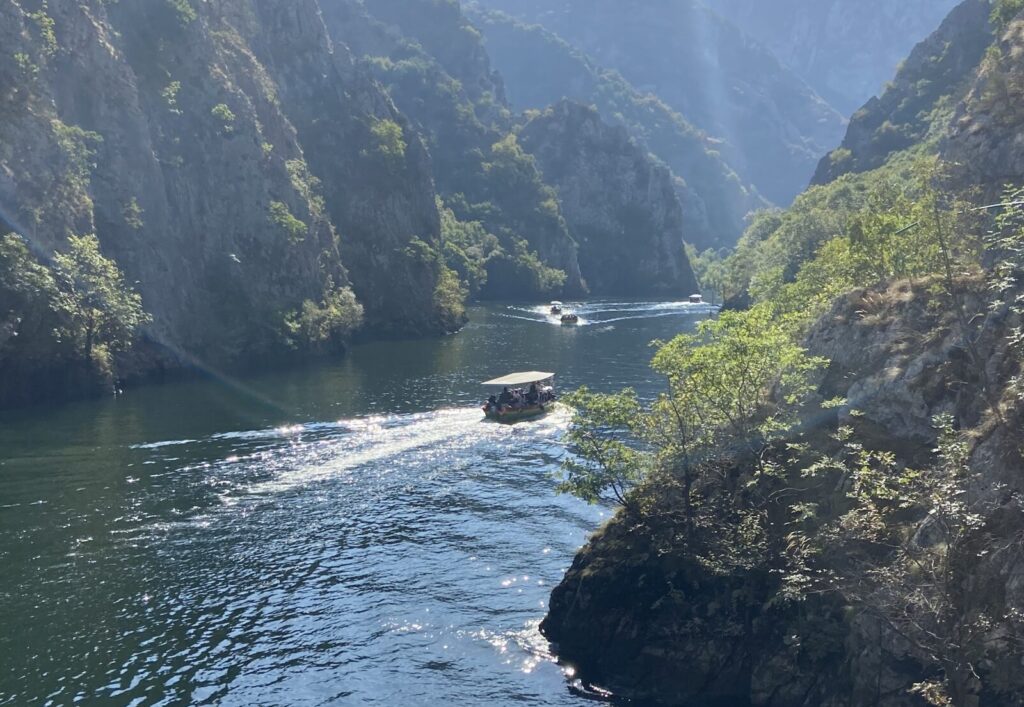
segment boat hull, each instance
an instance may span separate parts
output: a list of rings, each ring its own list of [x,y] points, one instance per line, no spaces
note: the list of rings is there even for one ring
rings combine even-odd
[[[513,423],[542,416],[546,414],[554,407],[555,402],[550,402],[543,405],[537,405],[516,409],[507,409],[500,413],[495,410],[484,409],[484,413],[487,419],[494,421],[505,423]]]

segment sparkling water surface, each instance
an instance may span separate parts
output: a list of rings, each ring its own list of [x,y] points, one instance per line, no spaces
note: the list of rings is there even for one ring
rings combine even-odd
[[[516,370],[557,370],[559,390],[585,385],[605,392],[632,385],[645,398],[657,393],[659,383],[649,370],[650,340],[670,338],[709,316],[709,308],[678,302],[605,301],[568,305],[582,317],[579,326],[563,326],[542,307],[495,305],[473,308],[464,331],[441,339],[359,345],[339,362],[238,380],[213,372],[205,380],[136,388],[117,398],[3,413],[0,422],[0,704],[185,704],[506,704],[585,705],[537,630],[550,593],[581,544],[612,510],[556,494],[553,476],[565,452],[559,440],[570,418],[564,409],[514,427],[482,421],[480,382]]]

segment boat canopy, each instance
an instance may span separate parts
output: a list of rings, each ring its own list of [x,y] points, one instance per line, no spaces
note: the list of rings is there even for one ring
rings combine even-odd
[[[510,374],[503,377],[484,382],[483,385],[488,386],[520,386],[538,382],[553,378],[555,374],[549,372],[529,371]]]
[[[551,304],[553,306],[561,306],[563,303],[560,301],[551,301],[550,305]]]

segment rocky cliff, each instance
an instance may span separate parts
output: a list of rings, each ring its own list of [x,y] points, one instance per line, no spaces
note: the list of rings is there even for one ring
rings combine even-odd
[[[624,128],[605,125],[596,110],[565,100],[530,119],[519,131],[520,144],[535,157],[546,181],[556,188],[565,220],[580,246],[580,266],[593,293],[621,295],[653,295],[683,297],[699,289],[684,251],[684,218],[669,169],[656,164],[629,138]]]
[[[892,81],[880,96],[872,98],[854,114],[841,146],[822,159],[814,177],[814,184],[827,183],[846,173],[867,171],[881,166],[892,156],[910,148],[934,148],[947,132],[956,106],[964,97],[993,38],[989,20],[991,6],[987,0],[966,0],[955,8],[935,32],[915,47]]]
[[[807,81],[819,94],[844,115],[851,115],[893,77],[899,64],[917,43],[932,33],[954,6],[958,0],[919,0],[895,3],[887,0],[873,0],[854,2],[847,0],[789,0],[767,3],[756,0],[707,0],[707,5],[769,48],[783,64]]]
[[[388,97],[327,33],[315,1],[288,4],[233,1],[197,4],[151,0],[130,3],[8,2],[2,4],[5,51],[0,59],[4,108],[0,154],[0,210],[44,265],[71,233],[97,233],[104,254],[114,260],[138,290],[153,320],[144,337],[152,343],[120,366],[120,375],[145,374],[155,367],[253,362],[312,351],[350,327],[364,310],[367,329],[376,333],[434,333],[459,325],[457,318],[434,302],[440,267],[409,252],[412,241],[438,244],[440,227],[428,154]],[[5,401],[72,394],[75,386],[46,386],[54,371],[80,369],[58,334],[48,335],[23,312],[5,306],[7,319],[35,332],[39,341],[11,337],[4,351]],[[304,337],[291,323],[326,300],[338,305],[331,323]],[[359,301],[343,294],[351,286]]]
[[[221,362],[262,357],[282,348],[283,316],[329,289],[353,285],[373,331],[434,333],[451,326],[432,304],[438,272],[405,254],[411,239],[437,243],[439,226],[428,155],[386,94],[328,37],[315,0],[288,4],[232,1],[197,3],[146,0],[130,3],[53,2],[36,5],[8,0],[2,4],[6,47],[0,62],[6,111],[0,160],[0,202],[11,223],[43,256],[60,247],[69,233],[97,232],[103,248],[137,285],[154,322],[149,335],[181,358]],[[405,133],[398,152],[382,142],[382,125]]]
[[[1024,171],[1024,75],[1024,12],[1008,23],[971,85],[969,93],[957,110],[948,138],[941,147],[947,158],[961,165],[965,181],[983,185],[991,196],[996,196],[1006,184],[1019,182]]]
[[[589,540],[553,593],[541,630],[555,645],[559,656],[584,681],[645,703],[665,705],[743,705],[798,707],[876,704],[895,707],[925,704],[911,688],[934,674],[934,667],[917,662],[906,644],[868,613],[842,603],[833,595],[811,593],[796,604],[785,599],[781,569],[714,570],[679,551],[678,488],[665,484],[649,490],[652,506],[641,521],[623,511]],[[954,412],[970,431],[969,463],[975,492],[992,500],[984,531],[1009,540],[1005,552],[977,555],[970,560],[972,582],[958,611],[1002,617],[1024,608],[1024,553],[1014,540],[1024,529],[1024,514],[1015,495],[1021,491],[1020,402],[1010,402],[1020,361],[1007,345],[1007,336],[1021,321],[1005,304],[969,324],[975,353],[985,366],[974,366],[965,348],[965,332],[948,300],[929,282],[901,283],[882,290],[858,290],[839,300],[806,336],[808,351],[832,359],[819,381],[821,397],[842,396],[857,413],[808,418],[800,444],[821,444],[838,424],[850,425],[869,448],[889,450],[906,463],[920,463],[935,445],[932,415]],[[983,687],[973,705],[1018,705],[1022,690],[1018,654],[976,665]],[[795,473],[780,482],[780,488],[802,489],[799,503],[813,499],[821,516],[842,505],[846,480],[812,485]],[[974,393],[984,382],[1006,406],[998,419],[985,414],[985,398]],[[985,290],[976,283],[966,285],[965,305],[972,313],[987,309]],[[999,619],[988,629],[993,640],[1014,628]],[[751,480],[752,469],[733,469],[739,486]]]
[[[464,222],[480,224],[494,242],[465,243],[463,251],[474,251],[487,276],[479,286],[479,296],[503,298],[556,296],[561,293],[581,294],[584,290],[577,257],[577,247],[536,167],[511,139],[512,117],[505,103],[501,79],[492,71],[478,33],[470,26],[455,3],[419,0],[399,4],[378,0],[361,3],[345,0],[326,0],[323,5],[325,22],[335,38],[346,43],[361,58],[364,66],[378,79],[426,143],[433,159],[433,172],[438,191],[455,216]]]
[[[732,245],[743,230],[745,215],[765,204],[753,188],[742,183],[721,151],[729,147],[696,129],[653,94],[643,95],[616,72],[604,69],[562,39],[538,25],[529,25],[500,12],[484,10],[477,5],[469,13],[475,25],[483,32],[487,50],[503,78],[511,104],[516,110],[543,109],[565,98],[595,106],[605,121],[624,126],[635,140],[668,166],[677,178],[677,190],[684,207],[684,218],[687,240],[702,249]]]
[[[839,140],[845,125],[844,118],[768,50],[704,6],[692,1],[662,0],[651,2],[608,0],[562,0],[554,4],[540,0],[487,0],[483,5],[544,26],[604,66],[617,71],[642,92],[651,92],[697,127],[732,144],[736,158],[731,164],[742,178],[752,183],[768,200],[781,205],[788,204],[806,185],[819,158]]]

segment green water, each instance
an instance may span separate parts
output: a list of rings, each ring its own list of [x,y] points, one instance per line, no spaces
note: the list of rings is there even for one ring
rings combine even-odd
[[[480,381],[523,368],[557,371],[561,390],[583,384],[602,391],[630,385],[648,397],[659,387],[647,368],[651,339],[671,337],[709,315],[706,308],[677,303],[594,302],[579,306],[581,326],[561,327],[538,308],[498,305],[475,308],[464,331],[444,339],[363,345],[337,363],[236,381],[225,371],[203,380],[131,390],[119,398],[3,414],[0,424],[0,704],[510,704],[579,704],[579,698],[537,630],[549,594],[580,544],[610,511],[555,494],[552,476],[565,452],[559,440],[569,418],[565,410],[512,427],[482,421]]]

